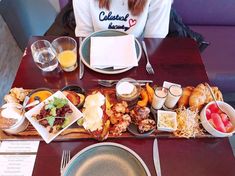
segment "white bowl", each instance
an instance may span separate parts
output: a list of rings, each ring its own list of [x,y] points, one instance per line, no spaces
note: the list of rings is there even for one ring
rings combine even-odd
[[[217,130],[211,125],[207,119],[206,114],[206,110],[210,105],[216,103],[213,101],[209,103],[201,110],[200,116],[201,122],[204,128],[212,135],[216,137],[225,137],[232,136],[235,131],[234,129],[232,132],[227,133],[221,132]],[[219,106],[230,118],[231,123],[235,126],[235,109],[227,103],[226,102],[218,101],[216,102],[220,105]]]
[[[16,123],[8,128],[2,129],[5,132],[9,134],[18,134],[18,133],[23,131],[27,128],[29,123],[27,119],[25,117],[20,109],[22,108],[22,105],[17,103],[5,103],[0,109],[0,113],[2,113],[6,109],[5,114],[7,110],[7,114],[8,113],[13,111],[15,113],[12,118],[16,119],[17,121]],[[9,113],[8,115],[9,117],[9,114],[11,119],[11,115]]]
[[[42,137],[45,141],[47,143],[49,143],[61,133],[75,122],[80,118],[82,117],[82,113],[71,103],[61,91],[58,91],[52,95],[42,102],[24,114],[38,132]],[[69,124],[67,126],[56,133],[55,134],[51,133],[49,133],[47,129],[36,121],[32,116],[36,114],[39,114],[40,111],[44,105],[46,103],[50,100],[53,100],[54,98],[54,97],[67,99],[69,107],[71,108],[73,112],[72,113],[70,116],[71,120]]]
[[[160,131],[164,131],[171,132],[176,131],[177,127],[177,121],[176,116],[177,116],[176,112],[171,111],[167,111],[159,110],[157,112],[157,129]],[[164,118],[165,118],[166,115],[173,124],[173,127],[162,126],[160,125],[160,121]]]

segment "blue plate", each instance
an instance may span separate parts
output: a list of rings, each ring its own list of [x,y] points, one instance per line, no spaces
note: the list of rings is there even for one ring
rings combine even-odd
[[[103,142],[89,146],[82,150],[72,158],[66,167],[62,175],[65,176],[123,176],[134,176],[138,175],[145,176],[149,176],[151,175],[146,165],[142,159],[132,150],[122,145],[115,143],[107,142]]]
[[[89,68],[97,72],[107,74],[117,74],[122,73],[131,69],[133,67],[129,67],[121,69],[117,69],[107,68],[103,69],[93,68],[90,66],[90,38],[99,36],[100,37],[117,36],[128,35],[127,33],[119,31],[113,30],[102,30],[104,31],[100,31],[93,33],[89,36],[84,39],[81,45],[79,50],[80,56],[84,64]],[[138,62],[139,61],[141,57],[142,53],[141,45],[140,44],[136,38],[135,40],[135,45],[137,57]]]

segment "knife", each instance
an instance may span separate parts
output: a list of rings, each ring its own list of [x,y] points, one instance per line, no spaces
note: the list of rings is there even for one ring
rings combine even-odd
[[[84,74],[84,65],[81,58],[81,55],[79,55],[79,79],[83,79],[82,78]],[[79,47],[80,49],[82,43],[82,39],[80,36],[79,38]]]
[[[158,143],[157,138],[154,139],[153,148],[153,158],[154,162],[155,170],[157,174],[157,176],[161,176],[161,172],[160,161],[159,156]]]
[[[235,136],[231,137],[229,137],[229,141],[233,152],[233,156],[235,157]]]

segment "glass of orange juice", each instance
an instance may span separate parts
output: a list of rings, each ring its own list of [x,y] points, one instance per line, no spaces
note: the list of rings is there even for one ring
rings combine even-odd
[[[57,39],[53,40],[52,45],[55,50],[57,54],[57,57],[62,69],[65,71],[70,72],[76,69],[77,67],[77,43],[72,37],[64,36],[63,37],[55,38]]]

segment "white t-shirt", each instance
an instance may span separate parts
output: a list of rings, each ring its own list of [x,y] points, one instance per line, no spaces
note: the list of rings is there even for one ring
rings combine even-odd
[[[93,32],[102,30],[109,29],[119,30],[124,32],[133,34],[134,36],[138,37],[142,36],[152,38],[164,38],[168,34],[169,24],[169,19],[172,0],[148,0],[144,9],[142,13],[138,16],[133,16],[128,9],[128,0],[110,0],[110,11],[104,8],[100,9],[98,4],[98,0],[73,0],[73,5],[76,23],[75,34],[77,36],[85,37]]]

